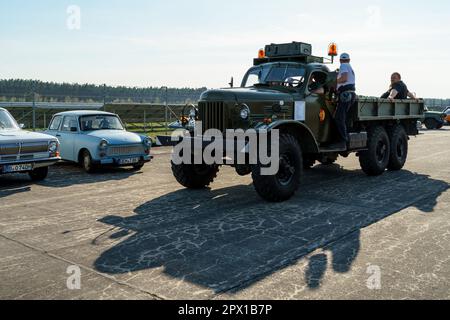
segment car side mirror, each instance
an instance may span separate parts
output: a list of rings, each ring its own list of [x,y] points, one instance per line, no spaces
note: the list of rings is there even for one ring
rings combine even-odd
[[[72,132],[78,132],[78,128],[76,127],[71,127],[70,130]]]
[[[20,129],[24,129],[25,128],[25,124],[21,123],[22,124],[19,124]]]

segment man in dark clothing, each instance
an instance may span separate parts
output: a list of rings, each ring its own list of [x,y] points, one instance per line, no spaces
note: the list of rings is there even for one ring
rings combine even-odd
[[[412,99],[416,99],[416,98],[415,94],[410,92],[407,87],[405,83],[401,80],[401,75],[397,72],[391,75],[391,86],[389,90],[389,91],[384,94],[383,94],[381,98],[386,99],[392,100],[397,99],[407,99],[408,97]]]

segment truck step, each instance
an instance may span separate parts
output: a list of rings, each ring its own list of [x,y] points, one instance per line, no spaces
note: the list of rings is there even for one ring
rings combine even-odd
[[[347,151],[347,147],[345,145],[345,147],[327,146],[325,147],[321,147],[319,150],[320,153],[338,153]]]

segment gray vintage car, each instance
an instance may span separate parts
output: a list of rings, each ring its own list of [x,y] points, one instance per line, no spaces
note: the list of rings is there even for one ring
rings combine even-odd
[[[28,173],[30,177],[33,181],[40,181],[45,179],[48,174],[48,167],[54,164],[60,160],[59,155],[59,141],[54,137],[45,134],[25,131],[19,126],[15,120],[7,110],[0,108],[0,174],[19,173]]]

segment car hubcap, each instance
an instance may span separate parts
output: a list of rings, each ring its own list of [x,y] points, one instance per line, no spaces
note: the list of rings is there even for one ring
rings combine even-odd
[[[89,169],[90,167],[90,160],[88,156],[85,156],[84,159],[84,165],[86,169]]]

